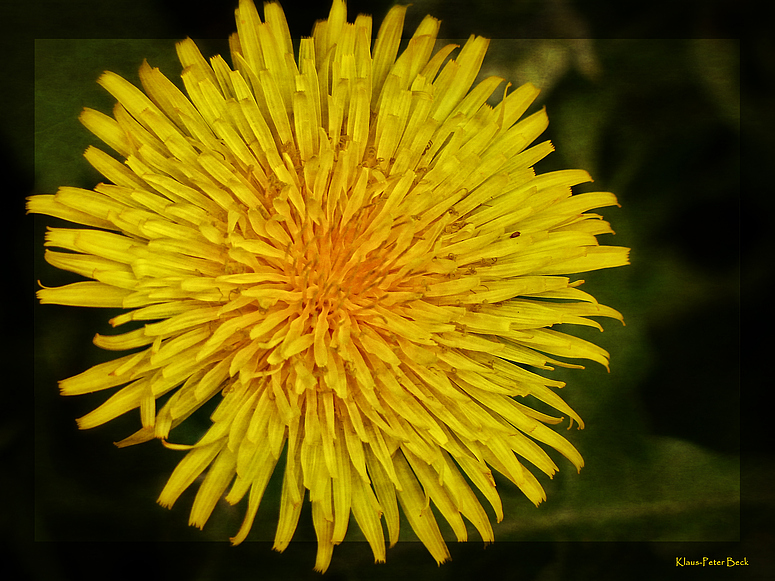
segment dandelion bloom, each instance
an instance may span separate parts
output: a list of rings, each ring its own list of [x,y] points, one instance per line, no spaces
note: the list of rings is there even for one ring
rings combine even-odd
[[[230,47],[234,70],[219,56],[206,61],[190,38],[177,44],[186,95],[147,62],[139,69],[143,91],[109,71],[97,81],[118,101],[111,116],[86,108],[80,121],[123,159],[89,146],[84,156],[108,180],[90,191],[72,187],[30,198],[27,209],[89,227],[48,229],[46,261],[93,280],[38,291],[42,303],[127,309],[109,322],[116,327],[135,320],[142,325],[124,334],[94,337],[97,347],[130,353],[60,382],[62,394],[73,395],[118,388],[103,404],[77,421],[86,430],[138,408],[142,427],[117,445],[128,446],[158,438],[169,448],[187,451],[157,500],[168,507],[205,472],[191,510],[190,523],[202,528],[220,497],[235,505],[247,496],[245,521],[232,539],[236,545],[247,537],[269,480],[280,461],[283,478],[275,549],[281,551],[290,543],[307,493],[319,547],[314,568],[325,571],[353,516],[379,561],[385,560],[384,518],[390,545],[398,541],[400,512],[438,563],[450,558],[428,498],[461,541],[468,537],[463,515],[487,542],[494,540],[489,518],[473,490],[478,489],[501,521],[502,509],[491,468],[506,476],[536,505],[546,494],[524,461],[551,477],[558,468],[539,443],[556,449],[578,469],[584,462],[574,446],[547,426],[562,421],[526,406],[530,395],[582,426],[582,420],[554,391],[563,384],[528,370],[574,365],[552,357],[583,358],[607,365],[608,353],[591,343],[550,328],[557,323],[601,326],[589,316],[622,317],[583,291],[565,275],[627,264],[627,248],[597,245],[596,235],[612,232],[609,223],[586,211],[618,203],[612,193],[572,194],[571,187],[591,180],[584,170],[568,170],[536,175],[532,166],[554,149],[548,141],[529,147],[549,123],[543,110],[519,120],[539,92],[530,84],[504,92],[497,107],[485,102],[505,81],[491,76],[473,87],[489,42],[473,35],[453,58],[454,44],[433,52],[440,21],[426,16],[399,56],[405,6],[391,8],[371,47],[372,18],[361,15],[348,24],[344,0],[334,0],[328,20],[317,22],[311,38],[302,38],[297,55],[280,5],[265,4],[263,23],[251,0],[240,0]],[[215,396],[220,399],[208,431],[194,444],[173,443],[173,429]]]

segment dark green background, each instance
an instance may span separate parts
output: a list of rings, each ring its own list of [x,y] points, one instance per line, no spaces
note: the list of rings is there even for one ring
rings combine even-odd
[[[555,480],[542,479],[550,499],[536,509],[505,481],[499,481],[506,517],[495,529],[496,543],[484,549],[472,526],[469,544],[448,543],[454,560],[438,569],[420,543],[406,542],[388,551],[388,564],[375,567],[367,544],[349,541],[335,550],[328,579],[471,579],[487,573],[506,579],[625,579],[744,578],[773,573],[772,561],[760,549],[773,539],[762,525],[772,514],[772,496],[762,484],[774,474],[767,433],[749,422],[767,422],[760,394],[767,377],[746,379],[741,408],[741,281],[748,301],[765,306],[771,200],[755,195],[762,186],[753,178],[741,184],[741,155],[751,163],[764,153],[757,139],[765,134],[769,82],[764,45],[744,36],[738,7],[720,2],[621,5],[613,2],[416,2],[409,10],[406,30],[411,31],[426,12],[443,19],[441,37],[464,38],[473,32],[494,38],[484,69],[518,84],[529,79],[544,89],[535,107],[546,105],[551,123],[545,135],[558,147],[536,170],[584,167],[596,180],[582,190],[614,190],[622,206],[602,211],[618,233],[602,241],[632,247],[632,266],[584,275],[586,290],[623,313],[627,324],[604,320],[606,332],[570,329],[612,352],[611,373],[591,363],[585,371],[556,372],[553,376],[569,382],[562,395],[583,416],[588,428],[566,434],[584,455],[586,466],[578,476],[562,457]],[[7,513],[22,522],[34,501],[34,528],[6,519],[19,532],[10,538],[29,577],[67,580],[97,565],[150,576],[190,579],[313,579],[314,539],[308,510],[303,513],[297,539],[282,556],[269,551],[276,517],[272,485],[247,543],[232,549],[223,540],[238,529],[243,508],[221,503],[203,532],[185,526],[194,491],[183,495],[171,513],[153,502],[181,455],[154,442],[120,451],[110,444],[137,429],[134,414],[89,432],[78,432],[74,420],[103,401],[104,395],[61,398],[55,383],[113,355],[90,345],[93,333],[109,331],[107,311],[34,305],[35,279],[50,287],[75,279],[42,263],[42,236],[55,219],[22,216],[22,200],[29,192],[53,193],[60,184],[91,188],[100,178],[80,155],[95,139],[76,120],[84,105],[110,112],[114,101],[94,82],[104,69],[116,71],[135,83],[143,57],[174,79],[179,73],[173,42],[187,35],[199,40],[204,56],[227,52],[226,36],[233,30],[232,1],[193,8],[182,2],[127,2],[34,5],[42,21],[19,39],[18,79],[28,99],[18,96],[19,113],[2,137],[14,169],[34,173],[34,183],[8,194],[14,202],[12,221],[23,224],[13,247],[20,257],[22,303],[34,309],[34,336],[28,344],[35,380],[7,388],[34,392],[2,426],[0,448],[21,467],[2,479],[19,500]],[[749,568],[689,571],[674,564],[677,556],[749,558]],[[308,34],[315,18],[326,17],[328,5],[298,10],[284,2],[293,34]],[[349,14],[372,12],[376,27],[390,4],[349,2]],[[740,469],[741,426],[743,455],[742,504]],[[408,523],[402,524],[403,538],[413,539]],[[34,426],[24,422],[34,403]],[[359,538],[354,523],[347,538]]]

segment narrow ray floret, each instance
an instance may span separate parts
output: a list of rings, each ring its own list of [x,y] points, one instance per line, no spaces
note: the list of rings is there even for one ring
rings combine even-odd
[[[459,541],[468,538],[464,516],[487,542],[494,540],[489,518],[474,490],[479,490],[500,522],[503,512],[492,469],[507,477],[536,505],[546,498],[533,469],[552,477],[558,468],[542,445],[558,450],[579,470],[584,462],[574,446],[550,427],[566,418],[582,427],[582,420],[555,392],[563,383],[535,373],[555,366],[580,367],[565,360],[586,359],[608,366],[608,353],[593,344],[552,328],[560,323],[602,327],[590,317],[623,317],[578,288],[583,282],[568,275],[628,264],[627,248],[599,245],[595,236],[613,232],[608,222],[589,210],[618,204],[613,193],[572,193],[572,187],[592,180],[583,169],[536,174],[532,167],[554,149],[548,140],[531,146],[549,123],[544,109],[522,118],[539,92],[530,84],[515,88],[494,76],[475,84],[489,41],[473,35],[462,47],[447,45],[434,52],[440,21],[426,16],[400,53],[405,6],[391,8],[372,43],[372,19],[362,14],[349,24],[343,0],[334,0],[328,19],[316,23],[311,37],[300,39],[297,55],[280,4],[265,3],[263,21],[251,0],[240,0],[230,44],[232,69],[220,55],[206,60],[190,38],[176,45],[183,71],[180,87],[146,62],[139,70],[142,89],[106,71],[97,81],[118,101],[111,116],[85,108],[80,121],[119,155],[89,146],[84,156],[107,179],[91,191],[73,187],[29,198],[28,211],[61,218],[85,227],[48,229],[45,240],[47,262],[91,279],[37,292],[42,303],[125,309],[110,321],[114,328],[136,320],[135,331],[95,337],[97,347],[130,353],[59,382],[63,395],[75,395],[116,388],[103,404],[77,421],[80,428],[92,428],[138,408],[141,428],[118,444],[123,447],[159,438],[168,448],[187,451],[157,500],[168,507],[202,474],[189,523],[202,528],[220,499],[245,506],[245,518],[231,542],[246,540],[272,473],[282,473],[282,491],[274,549],[282,551],[293,537],[306,496],[317,537],[316,570],[325,571],[353,516],[379,562],[398,539],[402,517],[439,564],[450,557],[435,516],[442,515]],[[176,443],[174,429],[212,398],[219,400],[207,432],[195,443]],[[563,417],[550,416],[528,406],[534,398],[557,410]],[[498,91],[504,96],[495,107],[486,102]]]

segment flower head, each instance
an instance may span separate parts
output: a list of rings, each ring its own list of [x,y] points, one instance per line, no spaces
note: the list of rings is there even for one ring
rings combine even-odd
[[[608,353],[595,345],[550,328],[562,322],[601,327],[589,316],[622,317],[584,292],[566,275],[627,264],[627,248],[599,246],[595,235],[612,232],[608,223],[587,210],[617,204],[611,193],[571,194],[571,187],[591,179],[584,170],[568,170],[536,175],[532,166],[554,149],[548,141],[529,147],[548,125],[544,110],[520,120],[538,93],[531,84],[509,91],[502,78],[490,77],[473,87],[489,42],[473,35],[453,58],[454,44],[433,52],[440,21],[426,16],[399,56],[405,6],[391,9],[371,46],[372,18],[361,15],[348,24],[343,0],[334,0],[328,20],[317,22],[311,38],[302,38],[297,56],[280,5],[265,4],[263,22],[251,0],[239,1],[237,31],[230,40],[233,69],[219,56],[206,61],[190,38],[177,45],[185,93],[147,62],[139,69],[143,91],[109,71],[97,81],[118,100],[111,117],[87,108],[80,121],[122,157],[123,162],[92,146],[85,158],[109,180],[90,191],[71,187],[29,198],[29,211],[58,217],[89,228],[50,228],[45,240],[47,262],[92,280],[38,291],[42,303],[127,309],[109,322],[115,327],[138,320],[136,330],[93,339],[100,348],[133,352],[60,382],[62,394],[73,395],[118,388],[102,405],[77,421],[85,430],[138,408],[142,427],[117,445],[126,446],[158,438],[169,448],[187,450],[158,499],[168,507],[203,473],[189,523],[202,528],[220,497],[234,504],[247,497],[245,521],[232,540],[236,545],[247,537],[269,479],[277,468],[284,475],[275,548],[282,551],[292,538],[307,493],[318,542],[317,570],[325,570],[353,515],[379,562],[385,560],[384,519],[391,546],[398,539],[400,511],[438,563],[450,557],[428,501],[432,502],[460,540],[466,540],[465,516],[487,542],[494,540],[489,518],[473,490],[478,489],[501,520],[503,513],[491,470],[501,472],[538,505],[546,495],[527,463],[551,477],[558,468],[539,443],[556,449],[580,469],[584,461],[574,447],[548,426],[562,420],[527,407],[526,395],[539,399],[582,426],[582,420],[553,390],[564,385],[529,370],[573,365],[552,357],[585,358],[607,365]],[[196,444],[173,443],[174,429],[213,397],[219,400],[209,429]],[[504,98],[493,108],[486,101],[500,87]],[[172,394],[157,410],[158,398]]]

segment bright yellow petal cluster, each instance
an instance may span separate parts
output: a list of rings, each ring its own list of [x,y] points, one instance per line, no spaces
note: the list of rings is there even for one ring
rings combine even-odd
[[[69,187],[30,198],[28,209],[93,228],[50,228],[45,240],[47,262],[92,280],[38,291],[42,303],[127,309],[110,323],[144,322],[137,330],[93,340],[101,348],[133,352],[61,382],[62,394],[73,395],[120,387],[105,403],[79,420],[81,429],[96,426],[137,408],[143,427],[119,446],[160,438],[170,448],[188,450],[158,499],[168,507],[204,472],[189,522],[202,528],[220,497],[235,505],[247,496],[247,516],[232,542],[245,540],[277,462],[284,475],[275,549],[289,545],[307,494],[318,539],[317,570],[328,568],[334,545],[344,541],[351,513],[380,561],[385,560],[384,518],[390,545],[398,540],[400,511],[438,563],[450,558],[430,504],[448,521],[459,541],[468,538],[464,516],[487,542],[494,540],[490,521],[472,488],[480,490],[500,520],[503,515],[491,468],[506,476],[536,505],[546,494],[523,460],[551,477],[558,467],[538,443],[557,449],[579,469],[584,462],[574,447],[546,425],[561,421],[524,405],[530,395],[582,425],[581,419],[553,391],[563,385],[528,370],[572,365],[550,357],[586,358],[607,365],[608,353],[593,344],[550,328],[562,322],[600,327],[589,316],[622,317],[584,292],[565,275],[627,264],[627,248],[599,246],[595,235],[612,232],[609,224],[588,210],[618,203],[611,193],[571,194],[571,187],[591,179],[578,169],[535,175],[532,166],[553,150],[549,141],[528,147],[548,125],[544,110],[519,121],[538,93],[530,84],[508,92],[495,108],[486,102],[504,81],[492,76],[473,87],[489,42],[473,35],[453,58],[454,44],[433,52],[440,21],[426,16],[399,56],[405,6],[391,9],[371,46],[372,20],[363,14],[348,24],[344,0],[334,0],[328,20],[319,22],[296,56],[281,6],[266,3],[263,23],[251,0],[241,0],[230,45],[234,70],[219,56],[206,61],[190,38],[177,45],[185,93],[145,62],[139,72],[144,92],[111,72],[98,80],[118,101],[111,117],[87,108],[80,120],[123,158],[123,162],[92,146],[85,158],[109,180],[90,191]],[[193,446],[168,443],[172,430],[214,396],[220,400],[208,432]],[[158,410],[158,397],[174,392]]]

